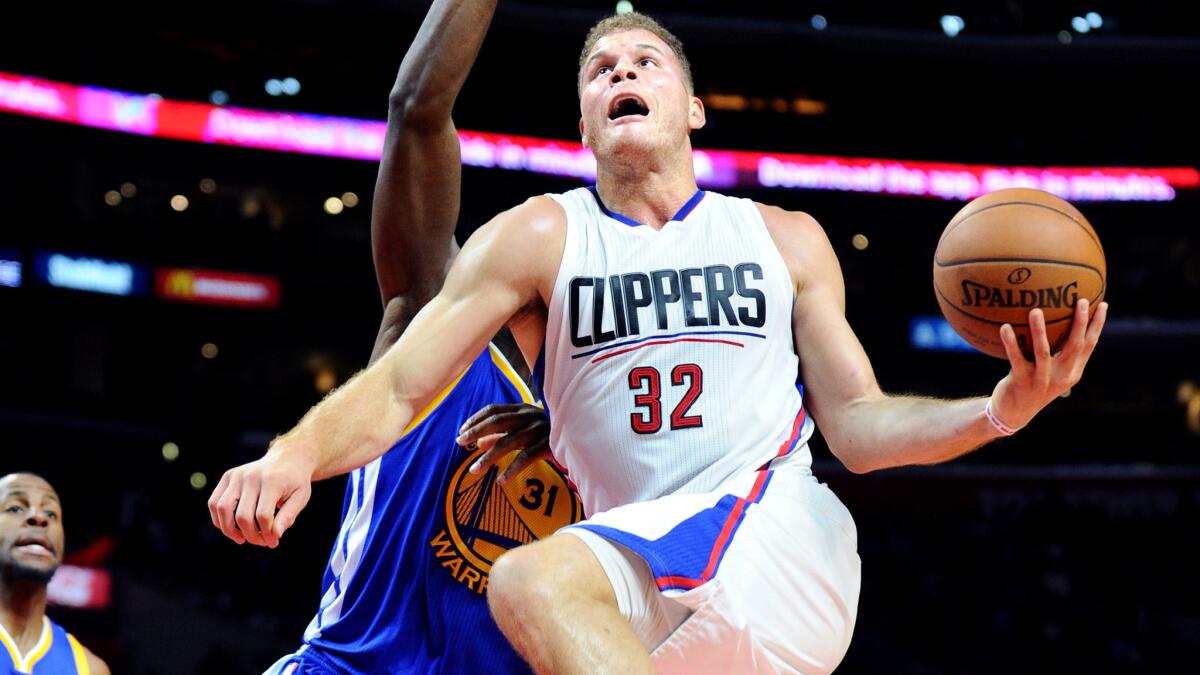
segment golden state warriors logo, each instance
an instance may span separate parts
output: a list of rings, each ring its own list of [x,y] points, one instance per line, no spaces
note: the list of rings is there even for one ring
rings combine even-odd
[[[471,474],[467,469],[484,451],[476,450],[462,461],[451,480],[444,501],[446,529],[440,531],[430,543],[436,559],[459,581],[478,593],[485,593],[491,565],[504,551],[550,535],[558,529],[581,519],[582,509],[578,498],[558,469],[546,461],[534,462],[503,486],[494,480],[515,458],[516,452],[509,454],[482,475]]]

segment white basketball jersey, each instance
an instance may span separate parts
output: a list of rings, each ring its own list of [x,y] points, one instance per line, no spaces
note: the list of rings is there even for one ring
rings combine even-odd
[[[617,506],[673,494],[711,491],[739,473],[755,470],[779,455],[792,454],[789,462],[812,466],[806,443],[815,426],[804,414],[791,326],[795,290],[788,271],[753,201],[700,191],[659,231],[605,209],[593,187],[550,196],[566,209],[566,244],[549,308],[546,339],[538,375],[552,420],[551,445],[556,460],[567,468],[590,515]]]

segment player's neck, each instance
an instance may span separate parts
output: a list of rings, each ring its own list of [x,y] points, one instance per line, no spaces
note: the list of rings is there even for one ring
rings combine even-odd
[[[41,636],[46,604],[46,586],[42,584],[35,584],[4,579],[0,584],[0,622],[10,637],[16,642],[16,646],[24,653],[34,646]]]
[[[678,211],[698,190],[689,152],[687,161],[677,161],[668,166],[638,166],[626,163],[612,163],[598,166],[596,186],[601,199],[609,210],[619,213],[640,223],[659,229],[675,215]]]

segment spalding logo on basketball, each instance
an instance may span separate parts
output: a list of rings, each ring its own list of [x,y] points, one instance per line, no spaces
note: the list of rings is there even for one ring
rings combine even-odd
[[[484,451],[476,449],[461,462],[449,483],[444,501],[446,527],[430,542],[436,561],[450,572],[454,578],[479,593],[486,592],[488,572],[498,556],[510,549],[548,536],[562,527],[580,520],[582,513],[581,504],[562,473],[550,463],[543,461],[534,462],[502,486],[495,479],[516,457],[516,451],[507,455],[481,475],[471,474],[468,469]]]
[[[952,220],[941,236],[935,253],[933,274],[936,297],[946,319],[965,340],[988,355],[1007,358],[998,330],[1005,322],[1012,325],[1026,357],[1033,357],[1028,320],[1030,309],[1042,308],[1046,321],[1048,339],[1053,350],[1059,349],[1069,334],[1075,306],[1079,298],[1087,298],[1092,308],[1103,299],[1106,287],[1106,260],[1095,230],[1075,207],[1054,195],[1034,189],[1016,188],[995,191],[969,202]]]

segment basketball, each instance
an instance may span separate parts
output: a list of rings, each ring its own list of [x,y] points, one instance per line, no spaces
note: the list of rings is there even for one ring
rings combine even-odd
[[[1069,335],[1076,300],[1086,298],[1091,309],[1103,298],[1106,287],[1106,265],[1104,251],[1092,226],[1076,208],[1057,196],[1035,189],[1013,188],[998,190],[974,199],[956,214],[940,237],[935,253],[933,271],[935,293],[943,315],[960,336],[982,352],[995,357],[1007,358],[999,331],[1004,323],[1012,324],[1024,355],[1032,359],[1032,344],[1028,322],[1030,309],[1041,308],[1044,312],[1048,338],[1053,352],[1058,350]]]

